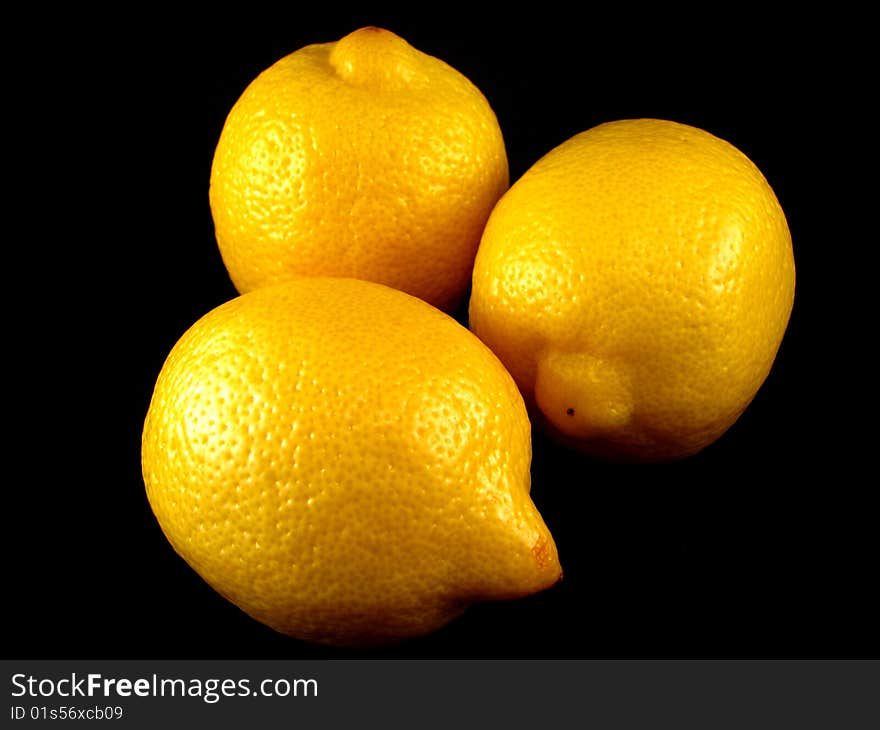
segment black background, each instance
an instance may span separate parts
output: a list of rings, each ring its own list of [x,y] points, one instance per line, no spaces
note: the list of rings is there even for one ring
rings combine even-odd
[[[850,231],[849,171],[861,163],[847,150],[858,113],[850,91],[859,46],[826,18],[769,18],[741,9],[708,15],[628,10],[616,17],[587,10],[580,20],[539,5],[526,12],[481,19],[470,9],[431,12],[256,10],[197,24],[153,11],[124,17],[54,17],[51,33],[34,24],[13,72],[36,98],[20,114],[48,155],[27,160],[19,192],[33,203],[22,245],[36,259],[6,272],[18,295],[6,303],[15,380],[8,397],[19,404],[8,459],[21,470],[8,484],[7,656],[20,658],[653,657],[880,657],[878,632],[876,512],[870,506],[877,479],[865,466],[870,430],[854,419],[869,396],[841,361],[865,357],[838,305],[854,287],[839,282],[841,254],[864,246],[865,234]],[[490,100],[504,132],[513,181],[550,148],[597,123],[628,117],[661,117],[701,127],[735,144],[763,170],[785,209],[793,236],[798,282],[792,320],[771,375],[746,413],[718,442],[691,459],[663,466],[607,465],[567,451],[535,434],[532,495],[557,541],[566,579],[551,590],[516,602],[480,605],[434,635],[389,648],[364,651],[329,649],[288,639],[253,621],[210,589],[170,548],[149,511],[140,474],[140,433],[155,378],[172,344],[199,316],[236,294],[217,251],[207,197],[211,157],[226,115],[249,81],[278,58],[308,43],[330,41],[367,24],[385,26],[468,76]]]

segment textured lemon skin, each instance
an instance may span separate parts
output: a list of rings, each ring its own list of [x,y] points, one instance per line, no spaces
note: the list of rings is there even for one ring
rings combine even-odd
[[[558,581],[560,569],[554,541],[530,499],[530,425],[521,395],[499,361],[478,339],[451,318],[416,298],[377,284],[352,279],[302,278],[237,297],[202,317],[175,345],[159,375],[143,431],[142,462],[148,500],[172,547],[216,590],[259,621],[300,639],[343,645],[376,644],[427,633],[448,622],[474,601],[511,598],[535,592]]]
[[[793,302],[795,275],[791,239],[785,216],[769,184],[754,164],[732,145],[702,130],[670,121],[641,119],[606,123],[577,135],[542,157],[505,195],[490,216],[475,262],[469,326],[505,363],[541,423],[559,439],[586,452],[610,459],[656,461],[680,458],[695,453],[718,438],[743,412],[769,373],[788,322]]]
[[[469,80],[445,63],[415,49],[392,32],[377,28],[362,28],[336,42],[307,46],[279,60],[251,83],[230,112],[218,142],[212,166],[209,197],[220,251],[233,283],[241,293],[300,275],[323,275],[366,279],[401,289],[448,311],[459,303],[469,283],[474,258],[486,219],[509,183],[506,153],[499,123],[485,98]]]

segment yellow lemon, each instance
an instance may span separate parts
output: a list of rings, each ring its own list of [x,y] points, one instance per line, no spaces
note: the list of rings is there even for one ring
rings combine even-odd
[[[449,622],[474,601],[515,598],[546,588],[561,578],[555,543],[530,498],[530,423],[517,386],[491,351],[456,321],[420,300],[382,285],[358,280],[304,277],[243,295],[216,308],[193,325],[173,348],[158,378],[143,431],[142,464],[148,498],[159,523],[175,550],[215,589],[253,617],[293,637],[336,645],[376,644],[427,633]]]
[[[219,248],[234,285],[242,293],[299,275],[322,275],[366,279],[401,289],[446,310],[454,308],[466,291],[482,230],[494,204],[508,187],[508,167],[503,139],[496,117],[483,95],[468,79],[442,61],[419,51],[390,31],[367,26],[335,42],[307,46],[279,60],[250,84],[229,114],[215,152],[210,183],[210,202]]]
[[[561,440],[594,455],[627,460],[669,460],[693,454],[719,437],[742,413],[767,377],[787,325],[793,303],[795,272],[790,234],[780,203],[756,166],[732,145],[700,129],[664,120],[640,119],[605,123],[571,138],[538,161],[500,200],[485,229],[475,264],[469,326],[503,361],[546,428]]]

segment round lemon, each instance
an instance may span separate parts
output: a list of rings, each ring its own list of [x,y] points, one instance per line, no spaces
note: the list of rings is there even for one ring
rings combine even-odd
[[[508,165],[500,127],[486,99],[468,79],[442,61],[421,52],[390,31],[367,26],[335,42],[307,46],[277,61],[249,85],[226,119],[213,160],[209,197],[219,248],[234,285],[242,293],[299,275],[322,275],[366,279],[401,289],[448,311],[457,306],[467,288],[480,236],[493,206],[508,186]]]
[[[603,458],[650,461],[674,459],[695,453],[718,438],[747,407],[768,374],[785,331],[793,303],[795,276],[791,239],[785,216],[771,187],[754,164],[733,146],[703,130],[669,121],[639,118],[603,124],[573,137],[544,156],[512,186],[495,208],[484,232],[474,268],[469,326],[505,363],[543,426],[564,442]]]
[[[455,320],[416,298],[384,286],[355,279],[301,278],[243,295],[211,311],[191,327],[173,348],[158,378],[143,431],[142,462],[147,495],[158,522],[175,550],[215,589],[253,617],[286,634],[306,640],[341,645],[376,644],[427,633],[449,622],[474,601],[515,598],[546,588],[561,578],[554,541],[530,498],[530,423],[517,386],[491,351]]]

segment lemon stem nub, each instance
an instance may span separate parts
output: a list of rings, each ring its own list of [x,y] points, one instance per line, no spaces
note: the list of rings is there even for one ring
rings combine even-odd
[[[569,353],[547,352],[539,359],[535,389],[537,405],[548,420],[563,433],[577,438],[587,438],[623,428],[631,419],[633,407],[630,379],[621,370],[620,364],[585,353]]]
[[[380,28],[369,26],[352,32],[333,44],[329,59],[331,65],[342,79],[351,84],[374,89],[385,89],[390,90],[404,88],[416,82],[419,77],[419,58],[412,47],[402,38],[391,32]]]

